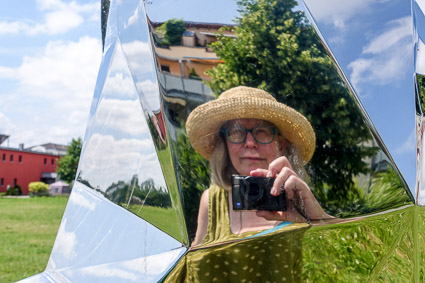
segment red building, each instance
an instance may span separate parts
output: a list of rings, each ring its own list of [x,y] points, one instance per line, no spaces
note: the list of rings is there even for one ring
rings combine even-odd
[[[61,156],[60,155],[14,148],[0,147],[0,192],[5,192],[8,186],[12,187],[18,185],[21,187],[23,194],[28,194],[29,191],[28,186],[30,182],[42,181],[49,184],[54,182],[56,178],[56,170],[57,164]]]

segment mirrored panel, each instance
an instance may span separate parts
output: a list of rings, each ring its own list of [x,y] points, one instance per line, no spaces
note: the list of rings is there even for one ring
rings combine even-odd
[[[363,3],[330,11],[340,3],[322,1],[320,5],[289,0],[195,1],[112,1],[109,23],[116,24],[106,36],[107,53],[114,49],[105,83],[94,113],[80,169],[81,181],[118,204],[136,213],[178,240],[191,245],[190,250],[166,278],[165,282],[257,278],[263,281],[313,281],[336,278],[341,281],[386,281],[396,278],[401,281],[417,280],[419,272],[411,272],[417,265],[414,247],[419,244],[417,210],[411,190],[411,172],[404,161],[414,162],[408,118],[397,120],[401,113],[410,113],[408,98],[400,98],[394,105],[384,104],[406,90],[396,80],[398,73],[383,63],[393,63],[408,74],[402,54],[407,54],[410,15],[402,1],[383,1],[372,5]],[[383,26],[371,22],[368,40],[358,40],[357,53],[347,47],[361,35],[353,33],[349,42],[334,43],[347,38],[324,26],[338,26],[338,20],[329,25],[327,19],[347,10],[351,26],[365,18],[355,16],[359,5],[395,12],[377,17]],[[106,144],[107,136],[116,141],[134,137],[136,141],[150,140],[138,153],[149,150],[143,157],[124,165],[120,178],[113,177],[118,168],[113,155],[101,160],[86,157]],[[121,117],[142,126],[142,132],[123,135],[124,123],[119,123],[119,131],[113,127]],[[160,227],[159,211],[151,218],[142,214],[162,205],[161,210],[172,208],[165,218],[165,228]],[[125,114],[127,100],[138,103],[132,115]],[[155,204],[152,192],[169,195]],[[397,139],[390,139],[388,124],[398,134]],[[149,173],[153,168],[162,175],[151,180]],[[96,182],[95,172],[105,172],[104,179]],[[116,98],[114,110],[108,110],[107,102]],[[103,166],[89,173],[91,162]],[[117,75],[129,83],[123,84],[116,79]],[[94,138],[98,133],[104,135],[98,142]],[[110,145],[108,155],[118,148]],[[385,97],[374,95],[381,92],[389,93]],[[135,194],[146,191],[148,197]],[[349,23],[344,17],[339,24]],[[383,105],[387,112],[378,112]]]
[[[85,144],[79,167],[77,180],[100,193],[113,202],[129,210],[150,222],[183,243],[185,237],[184,223],[173,208],[173,204],[166,184],[151,135],[150,129],[154,132],[159,129],[162,134],[163,127],[158,126],[161,121],[161,115],[149,117],[147,123],[144,113],[132,75],[128,67],[126,58],[122,50],[120,42],[118,38],[116,43],[110,47],[112,55],[106,58],[111,60],[108,66],[108,72],[103,87],[98,89],[102,91],[96,104],[90,126],[85,139]]]
[[[229,1],[214,4],[215,9],[226,10],[226,16],[221,15],[206,21],[211,14],[207,3],[158,1],[146,3],[147,18],[168,133],[177,165],[184,212],[189,231],[189,238],[196,244],[213,243],[209,235],[211,222],[202,222],[202,217],[212,217],[212,201],[217,198],[217,205],[224,205],[225,233],[230,232],[227,238],[219,237],[218,242],[241,238],[244,232],[262,230],[283,220],[291,222],[334,222],[412,204],[413,197],[375,127],[336,61],[328,46],[324,43],[309,20],[304,5],[295,1]],[[267,169],[272,158],[258,151],[242,152],[241,148],[253,138],[257,148],[264,148],[269,143],[289,160],[289,166],[278,158],[279,165],[269,173],[274,176],[281,171],[288,175],[279,178],[280,185],[287,185],[286,212],[275,215],[251,212],[240,212],[232,209],[231,174],[250,175],[253,169]],[[264,132],[253,132],[258,127],[267,129],[266,135],[270,140],[260,140]],[[214,150],[222,146],[224,153],[218,156]],[[261,170],[253,175],[268,175]],[[205,5],[196,14],[197,5]],[[284,141],[276,145],[276,138]],[[299,195],[294,198],[292,190]]]
[[[424,156],[423,152],[424,148],[424,123],[425,89],[425,46],[424,42],[425,34],[425,17],[424,13],[425,5],[425,1],[413,1],[412,4],[413,8],[415,49],[415,88],[416,118],[416,130],[417,162],[417,176],[416,180],[417,192],[417,202],[422,206],[425,202],[425,186],[424,182],[425,178],[424,171]]]
[[[414,106],[413,102],[414,90],[412,83],[413,61],[413,55],[411,1],[398,0],[382,1],[359,1],[353,2],[333,0],[304,0],[305,4],[322,36],[357,95],[367,113],[412,192],[414,194],[416,185],[415,162],[416,149],[415,142]]]
[[[412,206],[383,214],[375,214],[358,221],[329,226],[310,226],[299,224],[282,227],[283,231],[272,231],[268,233],[245,239],[199,249],[194,249],[185,255],[185,259],[180,261],[167,277],[165,282],[185,282],[189,281],[204,282],[224,281],[229,282],[269,281],[286,282],[415,282],[415,274],[415,235],[412,229],[416,207]]]
[[[87,281],[110,281],[114,279],[119,280],[137,281],[141,278],[152,279],[148,282],[156,282],[155,278],[161,278],[173,265],[184,252],[186,248],[181,248],[181,243],[154,226],[105,199],[103,193],[87,187],[79,182],[75,182],[46,270],[51,277],[60,282],[69,281],[73,282],[82,280]]]

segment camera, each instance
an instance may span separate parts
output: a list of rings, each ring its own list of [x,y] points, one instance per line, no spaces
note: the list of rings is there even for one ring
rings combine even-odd
[[[277,196],[272,196],[270,192],[274,182],[275,178],[256,177],[248,176],[232,175],[232,194],[233,210],[259,210],[282,211],[286,211],[286,199],[284,190],[282,190],[281,194]]]

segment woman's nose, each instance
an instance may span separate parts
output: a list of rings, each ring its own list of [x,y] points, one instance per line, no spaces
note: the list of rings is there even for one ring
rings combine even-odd
[[[258,146],[257,145],[257,143],[254,138],[252,133],[250,132],[248,132],[247,135],[245,142],[245,146],[250,147]]]

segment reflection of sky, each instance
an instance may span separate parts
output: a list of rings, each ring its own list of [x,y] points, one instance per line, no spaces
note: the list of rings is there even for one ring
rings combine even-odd
[[[233,20],[238,13],[237,8],[236,1],[230,0],[213,0],[215,1],[207,0],[156,0],[152,1],[146,1],[146,5],[147,13],[151,21],[158,22],[165,21],[172,18],[180,18],[186,21],[191,21],[209,23],[216,23],[233,24]]]
[[[95,115],[85,140],[85,147],[82,156],[79,169],[82,173],[81,178],[88,181],[92,186],[105,190],[113,183],[120,181],[129,182],[134,175],[139,176],[139,181],[142,182],[150,178],[154,180],[157,185],[165,187],[165,183],[156,153],[140,102],[133,75],[140,77],[153,72],[151,64],[149,47],[145,42],[133,41],[124,45],[122,50],[118,43],[111,62],[109,73],[106,78],[102,92],[100,96]],[[159,107],[158,89],[150,79],[136,83],[142,86],[145,93],[145,97],[151,107]],[[131,74],[126,56],[133,61],[133,67],[138,71]],[[122,53],[124,48],[127,54]]]
[[[85,276],[98,277],[95,271],[105,270],[100,266],[98,270],[95,266],[110,263],[109,270],[113,272],[113,264],[119,265],[132,271],[132,263],[139,264],[144,260],[146,267],[139,272],[146,270],[153,275],[164,271],[166,267],[172,265],[177,257],[175,253],[170,254],[166,252],[182,247],[179,242],[140,218],[101,197],[95,192],[76,182],[69,200],[47,267],[48,272],[54,270],[73,276],[80,273],[73,274],[72,269],[85,268],[93,272],[87,272]],[[159,258],[163,258],[163,262],[158,262]],[[70,280],[74,282],[81,282],[81,280]],[[82,281],[93,281],[86,278]],[[138,259],[135,263],[132,259]],[[66,270],[71,270],[67,274]]]
[[[412,31],[410,12],[410,1],[398,0],[393,1],[379,0],[340,1],[336,0],[304,0],[312,15],[343,70],[352,84],[360,98],[362,103],[413,192],[415,181],[415,154],[414,123],[414,91],[412,82],[413,60]]]

